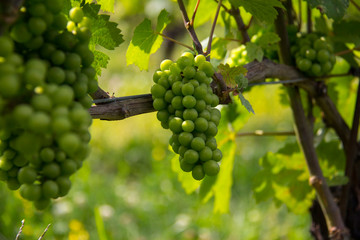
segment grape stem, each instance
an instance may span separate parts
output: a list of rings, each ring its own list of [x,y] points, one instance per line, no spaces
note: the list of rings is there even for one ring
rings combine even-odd
[[[194,48],[190,46],[176,40],[161,33],[157,32],[155,33],[157,34],[168,40],[177,44],[185,47],[191,50],[192,51],[194,51]]]
[[[206,53],[205,55],[210,55],[211,51],[211,47],[214,33],[217,21],[221,6],[222,0],[219,0],[217,7],[216,13],[214,19],[211,29],[208,43]]]
[[[200,3],[200,0],[197,0],[197,2],[193,13],[192,18],[190,22],[190,25],[193,26],[194,24],[196,14]]]
[[[197,36],[193,26],[190,23],[190,22],[186,9],[182,0],[177,0],[180,10],[181,11],[185,27],[190,35],[194,44],[196,50],[199,54],[203,54],[204,53],[202,47],[202,46]]]

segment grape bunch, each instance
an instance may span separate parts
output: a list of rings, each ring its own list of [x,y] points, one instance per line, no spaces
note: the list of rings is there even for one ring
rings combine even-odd
[[[295,44],[291,49],[292,54],[295,58],[296,65],[299,70],[305,73],[310,76],[323,76],[329,73],[332,69],[334,65],[336,60],[332,47],[328,41],[324,37],[320,37],[315,33],[311,33],[302,36],[298,38]]]
[[[163,128],[171,130],[173,134],[170,139],[169,142],[174,152],[180,155],[179,159],[181,169],[186,172],[191,172],[194,179],[199,180],[203,179],[206,175],[212,176],[217,175],[220,169],[218,163],[222,157],[222,153],[217,147],[215,136],[218,130],[217,127],[219,123],[221,115],[219,110],[215,108],[219,103],[219,98],[214,94],[210,85],[211,77],[214,73],[214,69],[202,54],[195,57],[191,52],[185,52],[175,63],[168,59],[161,62],[160,69],[154,73],[153,78],[154,84],[151,89],[153,100],[153,105],[157,111],[157,117]]]
[[[240,46],[231,50],[229,58],[228,57],[227,62],[230,66],[231,67],[238,66],[242,66],[250,62],[247,56],[247,52],[245,44]]]
[[[91,35],[88,19],[84,16],[82,9],[78,7],[71,9],[68,16],[61,13],[63,0],[37,0],[35,1],[26,1],[18,19],[0,39],[0,180],[6,182],[9,189],[14,190],[20,189],[20,194],[23,198],[34,202],[34,206],[38,209],[44,209],[50,204],[51,200],[66,195],[71,187],[70,176],[76,172],[82,165],[89,152],[90,133],[88,129],[91,124],[92,120],[87,110],[92,104],[92,98],[87,94],[97,90],[96,72],[91,65],[95,57],[88,46]]]

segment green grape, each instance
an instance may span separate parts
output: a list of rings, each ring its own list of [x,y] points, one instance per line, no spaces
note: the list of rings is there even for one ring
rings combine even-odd
[[[197,55],[194,59],[195,63],[195,66],[198,66],[202,63],[206,61],[206,57],[203,55]]]
[[[60,167],[57,163],[53,162],[45,164],[42,169],[42,174],[48,178],[52,179],[56,178],[61,175],[60,174],[61,172]]]
[[[40,17],[46,14],[47,9],[46,8],[44,4],[40,3],[35,3],[37,4],[32,4],[28,9],[29,13],[33,16],[36,17]]]
[[[40,152],[40,157],[43,162],[49,162],[53,161],[55,157],[55,153],[53,149],[49,148],[43,148]]]
[[[166,59],[162,61],[160,65],[161,72],[162,71],[169,70],[171,65],[174,63],[170,60],[168,59]]]
[[[180,161],[180,168],[185,172],[191,172],[193,170],[194,166],[194,165],[187,162],[183,159],[181,160]]]
[[[212,159],[212,155],[213,153],[211,149],[209,147],[205,146],[204,149],[199,152],[199,156],[200,160],[204,162],[209,160]]]
[[[196,73],[196,69],[192,66],[188,66],[190,65],[186,66],[183,70],[183,73],[184,77],[190,79],[194,77]]]
[[[181,145],[186,147],[189,146],[193,138],[193,135],[191,133],[187,132],[181,132],[179,135],[179,141]]]
[[[35,112],[30,118],[28,124],[28,128],[32,131],[36,133],[42,133],[46,132],[49,128],[51,121],[49,115],[43,112]]]
[[[42,185],[41,189],[42,191],[42,195],[46,198],[54,198],[58,197],[59,192],[59,188],[56,182],[52,180],[46,180]]]
[[[188,95],[192,95],[194,92],[194,87],[191,83],[187,83],[183,85],[182,86],[182,93],[184,96]]]
[[[63,175],[67,175],[67,176],[72,174],[77,171],[77,166],[75,161],[71,159],[68,159],[64,161],[61,164],[61,174]]]
[[[195,109],[191,108],[193,109],[185,109],[183,112],[183,116],[184,120],[190,120],[194,122],[198,117],[198,113]]]
[[[188,132],[192,132],[194,130],[195,126],[193,121],[189,120],[186,120],[182,122],[181,126],[183,131]]]
[[[45,95],[41,94],[40,95],[36,95],[32,97],[31,101],[31,105],[34,109],[38,111],[42,111],[49,112],[52,108],[52,103],[49,97]]]
[[[162,98],[155,98],[153,102],[153,105],[154,109],[160,111],[158,110],[162,110],[165,109],[167,105],[164,99]]]
[[[50,200],[49,198],[42,198],[38,200],[36,200],[34,201],[34,205],[36,209],[40,210],[44,210],[45,209],[49,206],[51,201]]]
[[[166,102],[171,103],[172,100],[175,96],[172,90],[167,90],[165,94],[164,98]]]
[[[202,165],[196,165],[192,170],[192,175],[195,180],[201,180],[205,177],[205,173],[203,168]]]
[[[182,95],[182,86],[183,86],[182,82],[175,82],[172,86],[172,90],[174,94],[178,96],[181,95]]]
[[[58,140],[59,145],[63,151],[64,151],[68,154],[72,154],[76,152],[76,151],[80,145],[81,140],[80,139],[75,133],[68,132],[61,136]]]
[[[169,126],[170,130],[174,133],[178,133],[182,132],[182,127],[183,121],[182,119],[178,117],[176,117],[172,118],[169,122]]]
[[[330,55],[329,51],[325,49],[322,49],[317,52],[317,56],[316,58],[320,63],[324,63],[328,61],[330,57]]]
[[[205,142],[203,138],[199,137],[195,137],[195,139],[194,137],[191,143],[191,148],[199,152],[200,151],[204,149],[205,147]]]
[[[210,160],[203,163],[203,169],[205,174],[209,176],[212,176],[217,175],[220,169],[220,168],[217,162],[213,160]]]
[[[184,107],[182,101],[183,103],[183,98],[180,96],[176,96],[172,99],[171,104],[172,105],[174,109],[178,110],[182,110]]]
[[[76,23],[80,23],[83,20],[84,14],[81,8],[79,7],[75,7],[73,8],[69,11],[69,15],[70,19]]]
[[[4,75],[1,75],[0,78],[0,95],[6,98],[12,97],[16,96],[19,92],[20,88],[20,80],[18,76],[13,74],[8,74]]]
[[[56,182],[57,184],[59,189],[58,193],[59,197],[65,196],[69,191],[71,187],[71,182],[69,178],[64,176],[62,176],[58,178],[57,177]]]
[[[31,40],[32,36],[25,22],[19,22],[12,26],[10,34],[11,38],[15,41],[19,43],[25,43]]]
[[[182,145],[180,145],[179,148],[178,153],[179,151],[179,155],[183,157],[185,153],[188,149],[188,148]]]
[[[222,158],[222,153],[220,149],[216,149],[213,151],[213,155],[212,157],[214,161],[219,162]]]
[[[18,180],[21,184],[25,184],[25,183],[29,184],[33,183],[36,179],[37,177],[37,173],[35,169],[29,166],[25,167],[23,167],[19,170],[17,178]]]
[[[186,108],[190,109],[194,107],[195,107],[196,103],[196,101],[195,97],[194,97],[190,95],[186,95],[182,100],[182,105]]]
[[[29,31],[33,34],[37,36],[43,34],[47,27],[46,22],[41,18],[37,17],[33,17],[31,18],[30,18],[28,23]]]
[[[211,149],[211,150],[215,150],[217,149],[217,145],[216,140],[214,137],[209,137],[211,138],[206,139],[206,141],[205,145]]]
[[[209,124],[207,120],[203,118],[200,117],[196,119],[195,122],[195,130],[197,130],[199,132],[205,132],[208,128]]]
[[[36,184],[23,184],[20,188],[20,195],[24,198],[30,201],[35,201],[41,198],[41,195],[42,193],[40,185]]]
[[[8,178],[6,184],[7,182],[7,187],[11,190],[15,190],[19,189],[21,185],[18,181],[17,178]]]
[[[64,70],[59,67],[52,67],[48,70],[47,75],[47,81],[51,83],[61,84],[62,83],[65,81],[65,74]]]
[[[66,59],[64,65],[65,68],[71,70],[75,70],[73,71],[80,69],[81,65],[81,58],[78,54],[74,53],[70,53],[66,55]]]
[[[1,45],[0,52],[0,57],[7,57],[13,52],[14,48],[14,44],[10,38],[5,36],[0,36],[0,47]]]
[[[53,52],[50,57],[51,61],[54,65],[60,65],[64,63],[65,61],[66,56],[64,52],[60,50],[57,50]]]
[[[190,149],[188,149],[184,154],[184,161],[190,164],[193,164],[197,162],[199,158],[199,153],[197,151]]]
[[[154,84],[151,89],[151,93],[153,96],[153,97],[157,98],[161,98],[165,95],[166,91],[166,90],[162,85],[158,84]]]

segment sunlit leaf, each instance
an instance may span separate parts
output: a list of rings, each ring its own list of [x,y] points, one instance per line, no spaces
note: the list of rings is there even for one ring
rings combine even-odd
[[[147,70],[149,63],[150,55],[156,52],[160,47],[164,39],[157,33],[162,33],[166,26],[170,23],[170,19],[168,13],[165,9],[159,13],[156,29],[154,30],[151,25],[151,21],[148,19],[144,19],[144,21],[137,26],[134,32],[134,35],[131,41],[126,54],[127,65],[134,64],[140,68],[140,70]]]

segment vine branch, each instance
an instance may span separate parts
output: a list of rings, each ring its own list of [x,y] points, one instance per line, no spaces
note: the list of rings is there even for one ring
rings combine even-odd
[[[350,0],[350,1],[360,12],[360,7],[354,0]]]
[[[190,23],[190,22],[186,9],[182,0],[177,0],[178,4],[183,17],[185,27],[190,35],[195,46],[196,51],[200,54],[203,54],[203,51],[202,46],[195,32],[194,28]]]
[[[231,9],[230,13],[234,18],[237,25],[237,27],[242,36],[243,42],[244,43],[249,42],[250,40],[250,38],[247,32],[248,27],[244,24],[242,17],[241,17],[239,8],[234,7],[236,6],[231,5]],[[249,26],[251,22],[251,20],[250,19]]]
[[[348,233],[343,222],[340,212],[340,210],[336,204],[322,172],[314,145],[314,141],[312,131],[306,117],[304,109],[302,105],[299,89],[298,87],[289,87],[288,92],[290,99],[290,103],[295,123],[295,130],[310,173],[310,180],[309,178],[310,185],[314,187],[319,202],[326,221],[329,233],[331,239],[335,239],[339,240],[348,235]],[[281,40],[279,44],[280,50],[280,58],[282,62],[288,65],[292,65],[288,36],[286,30],[286,23],[283,10],[278,8],[278,16],[275,22],[276,31],[280,37]]]
[[[351,181],[353,174],[355,161],[358,150],[357,137],[359,128],[360,116],[360,86],[359,84],[357,92],[357,96],[354,113],[351,131],[350,130],[349,145],[348,150],[346,156],[346,163],[345,174],[348,178],[349,179],[349,183],[342,188],[342,194],[340,202],[340,206],[342,215],[344,219],[346,219],[347,207],[350,189],[351,187]]]
[[[200,1],[201,0],[197,0],[197,2],[193,13],[192,18],[190,22],[190,25],[193,26],[194,22],[198,7],[199,7]]]
[[[211,52],[211,47],[213,36],[217,21],[219,13],[221,6],[222,0],[219,0],[217,7],[216,13],[214,19],[211,29],[209,39],[207,48],[206,53],[206,55],[209,55]]]

